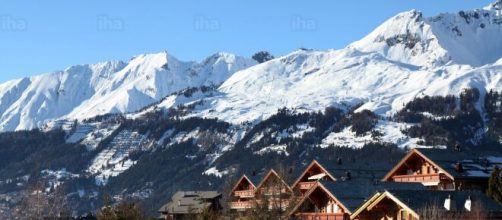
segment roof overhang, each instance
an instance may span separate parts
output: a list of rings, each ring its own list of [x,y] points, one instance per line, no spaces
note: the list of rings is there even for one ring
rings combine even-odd
[[[300,200],[290,212],[288,215],[290,216],[294,214],[302,204],[306,200],[307,200],[312,193],[317,189],[321,189],[322,190],[332,199],[343,208],[345,212],[349,214],[351,213],[349,209],[334,196],[321,182],[317,182],[315,186],[310,189]]]
[[[232,189],[231,192],[234,192],[239,185],[240,185],[243,180],[249,181],[247,182],[252,185],[252,186],[256,188],[256,187],[250,179],[249,179],[244,173],[241,177],[236,183]]]
[[[336,178],[331,175],[328,170],[323,167],[317,160],[313,160],[310,164],[302,173],[292,185],[292,186],[290,187],[295,188],[302,178],[307,172],[310,169],[315,165],[319,166],[324,172],[327,176],[334,180],[336,180]]]
[[[310,177],[307,178],[310,180],[317,180],[321,179],[327,175],[324,173],[319,173],[321,174],[314,175]]]
[[[380,193],[378,192],[355,211],[349,218],[354,219],[365,210],[370,210],[376,206],[380,202],[384,199],[387,198],[391,200],[397,204],[399,206],[404,209],[410,214],[417,219],[419,219],[419,215],[405,204],[389,192],[385,191],[386,192]]]
[[[422,185],[427,186],[438,186],[440,182],[423,182]]]
[[[414,148],[395,166],[384,176],[383,181],[389,181],[392,176],[396,173],[398,169],[406,163],[413,155],[417,155],[423,159],[430,163],[439,169],[443,173],[447,176],[451,178],[453,181],[455,178],[453,176],[444,169],[442,168],[436,163],[430,159],[420,152],[417,148]]]
[[[270,169],[270,170],[267,174],[256,187],[256,190],[260,189],[263,185],[272,175],[277,177],[286,188],[291,192],[293,191],[292,189],[284,180],[274,169]]]

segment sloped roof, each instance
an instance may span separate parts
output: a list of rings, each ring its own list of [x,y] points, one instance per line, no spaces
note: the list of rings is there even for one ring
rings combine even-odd
[[[237,181],[232,189],[233,192],[239,185],[243,180],[247,180],[248,181],[255,187],[259,186],[258,185],[261,181],[261,174],[260,176],[256,175],[249,175],[243,174],[238,181]]]
[[[409,208],[415,211],[418,211],[423,208],[429,206],[433,204],[443,207],[444,202],[446,198],[450,197],[452,203],[452,207],[456,207],[451,211],[459,210],[463,210],[466,200],[470,197],[472,204],[477,203],[481,205],[485,211],[490,212],[502,212],[502,206],[493,200],[489,198],[481,192],[477,191],[421,191],[418,194],[417,191],[409,190],[401,190],[394,189],[386,191],[399,200]]]
[[[293,176],[294,177],[289,179],[288,183],[291,187],[295,187],[295,186],[310,168],[316,164],[320,166],[321,168],[326,170],[328,176],[330,176],[334,179],[336,180],[337,179],[333,176],[332,175],[328,168],[325,167],[325,165],[316,160],[314,160],[310,163],[302,166],[298,169],[295,169],[293,173],[292,174]]]
[[[214,199],[220,197],[222,194],[215,191],[177,191],[172,197],[170,202],[162,206],[158,211],[163,213],[167,212],[168,213],[178,214],[199,213],[203,211],[207,207],[211,206],[211,202],[206,202],[205,199]]]
[[[268,173],[261,179],[260,183],[256,186],[257,188],[257,189],[262,187],[265,182],[272,176],[276,176],[281,182],[288,190],[292,191],[291,187],[290,189],[290,184],[285,181],[282,176],[277,173],[274,169],[270,169]]]
[[[360,161],[356,162],[346,160],[341,162],[343,163],[338,165],[336,160],[328,160],[316,159],[316,161],[322,165],[328,172],[337,179],[343,179],[348,171],[351,173],[352,179],[362,179],[367,180],[380,179],[387,173],[390,168],[392,168],[391,164],[379,163],[369,163]]]
[[[445,199],[449,197],[451,200],[451,207],[450,211],[455,212],[462,212],[466,211],[464,205],[469,197],[471,200],[471,205],[481,207],[484,213],[488,214],[491,217],[502,217],[502,206],[491,199],[481,192],[477,191],[443,191],[419,190],[421,191],[405,189],[387,189],[383,192],[378,192],[373,195],[370,200],[367,201],[358,208],[355,212],[351,214],[351,218],[354,218],[369,207],[374,206],[384,199],[389,198],[403,208],[408,210],[408,212],[417,218],[419,217],[420,210],[433,206],[440,208],[444,207]]]
[[[251,183],[256,187],[261,181],[262,180],[262,176],[260,175],[246,175],[246,176]]]
[[[338,181],[334,182],[322,181],[320,183],[341,203],[352,213],[360,207],[365,201],[371,197],[377,192],[381,192],[387,190],[394,190],[398,189],[403,190],[403,189],[410,190],[421,191],[426,189],[422,184],[418,183],[404,183],[390,182],[372,181],[361,179],[357,180]]]
[[[495,166],[502,167],[502,153],[499,151],[477,150],[463,151],[457,151],[450,149],[419,148],[414,149],[429,159],[455,178],[489,178],[491,172]],[[455,169],[455,165],[457,162],[461,162],[463,168],[463,172],[459,172]]]

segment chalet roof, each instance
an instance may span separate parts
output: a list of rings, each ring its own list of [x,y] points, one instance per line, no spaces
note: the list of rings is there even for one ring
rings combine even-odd
[[[254,185],[258,188],[257,189],[261,187],[267,180],[268,179],[272,176],[274,176],[278,177],[282,184],[288,188],[289,190],[293,190],[290,188],[290,184],[284,180],[284,178],[278,173],[273,169],[270,169],[267,173],[261,180],[258,185]]]
[[[356,161],[342,160],[342,164],[337,164],[337,159],[331,160],[316,159],[316,161],[322,165],[327,171],[337,179],[342,179],[346,176],[346,172],[350,172],[353,179],[363,179],[367,180],[380,179],[386,174],[391,167],[391,164],[377,163],[369,163],[361,161],[359,162]]]
[[[245,173],[243,173],[233,187],[232,190],[233,191],[237,188],[242,181],[246,179],[249,180],[254,187],[257,187],[259,183],[260,183],[262,179],[262,175],[249,175]]]
[[[418,194],[417,191],[411,190],[398,190],[394,189],[392,190],[387,190],[387,192],[391,194],[401,202],[416,212],[421,209],[432,204],[436,204],[442,207],[446,198],[450,197],[452,204],[452,211],[459,210],[463,210],[466,200],[470,197],[472,204],[478,203],[485,211],[493,213],[494,212],[500,213],[502,210],[502,206],[491,199],[481,192],[477,191],[421,191]]]
[[[207,207],[211,206],[211,202],[206,200],[218,198],[222,195],[215,191],[177,191],[172,197],[171,201],[161,207],[158,211],[163,213],[184,214],[195,213],[199,213],[203,211]]]
[[[261,181],[262,180],[262,176],[260,175],[246,175],[246,176],[251,182],[255,187],[258,186],[258,185]]]
[[[360,179],[358,180],[337,181],[335,182],[321,181],[320,183],[344,206],[352,213],[358,209],[365,201],[371,197],[377,192],[381,192],[387,190],[397,190],[395,189],[404,190],[413,190],[417,191],[426,190],[422,184],[418,183],[404,183],[390,182],[372,181]]]
[[[336,159],[325,159],[316,158],[312,162],[307,164],[303,164],[299,167],[295,168],[290,176],[294,177],[287,180],[287,182],[293,187],[296,182],[302,177],[305,170],[311,166],[313,162],[316,162],[323,168],[334,178],[337,180],[344,180],[346,177],[346,173],[350,172],[352,179],[359,179],[372,181],[382,179],[385,174],[392,168],[392,165],[387,163],[370,163],[363,161],[356,161],[348,160],[342,157],[342,164],[338,164]]]
[[[457,151],[450,149],[419,148],[414,149],[422,154],[442,169],[447,172],[455,178],[488,178],[491,172],[495,166],[502,167],[502,152],[483,150]],[[463,168],[463,172],[458,172],[455,168],[456,162],[461,162]]]

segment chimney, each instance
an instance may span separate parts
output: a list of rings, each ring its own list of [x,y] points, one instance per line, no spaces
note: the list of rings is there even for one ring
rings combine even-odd
[[[337,159],[337,163],[338,165],[342,165],[342,160],[339,156]]]
[[[463,170],[463,166],[461,162],[460,161],[456,163],[455,166],[455,170],[460,173],[461,173],[465,170]]]
[[[451,195],[447,195],[449,196],[445,199],[444,206],[444,208],[449,211],[451,211]]]
[[[454,150],[460,152],[461,151],[461,147],[460,144],[457,143],[454,147]]]
[[[256,171],[254,169],[252,172],[252,176],[256,176]]]
[[[351,180],[351,175],[350,171],[347,171],[346,174],[346,180]]]
[[[472,207],[472,203],[471,198],[469,195],[465,202],[464,207],[468,212],[470,212]]]

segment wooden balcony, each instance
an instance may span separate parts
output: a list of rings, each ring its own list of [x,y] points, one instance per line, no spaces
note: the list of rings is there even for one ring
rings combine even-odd
[[[261,191],[263,194],[263,195],[267,196],[271,196],[287,194],[291,193],[286,189],[284,187],[283,189],[271,188],[270,188],[266,188]]]
[[[297,220],[344,220],[348,218],[344,218],[346,214],[342,213],[299,213],[297,214],[296,214],[294,219]]]
[[[252,201],[239,201],[235,202],[230,202],[230,209],[249,209],[253,207],[254,206],[254,202]]]
[[[315,186],[316,182],[314,181],[310,182],[299,182],[298,185],[300,190],[308,190]]]
[[[255,195],[255,191],[253,190],[241,190],[239,191],[235,191],[234,194],[236,197],[247,198],[253,198]]]
[[[440,174],[414,174],[410,175],[397,175],[392,177],[393,181],[398,182],[418,182],[422,183],[433,182],[440,182]]]

